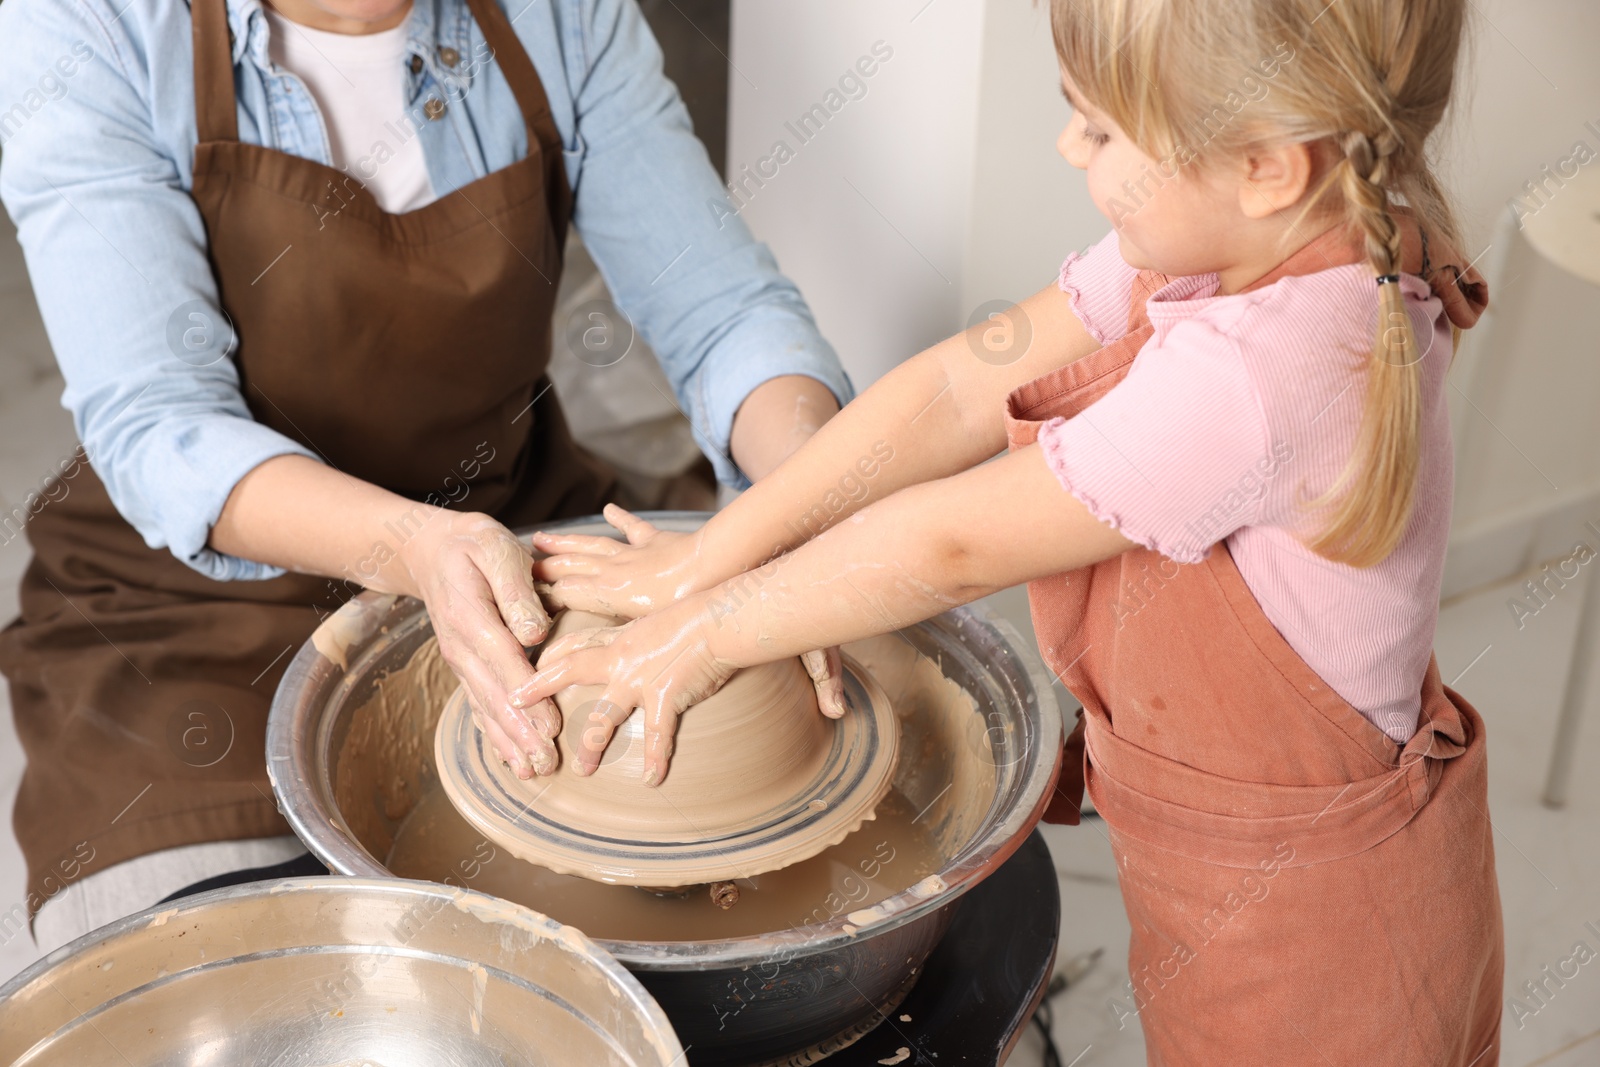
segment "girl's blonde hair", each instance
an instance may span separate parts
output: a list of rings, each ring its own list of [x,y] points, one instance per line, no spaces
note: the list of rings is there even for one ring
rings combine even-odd
[[[1375,278],[1400,272],[1402,236],[1396,216],[1397,199],[1424,229],[1460,247],[1453,210],[1426,157],[1425,142],[1446,113],[1463,35],[1464,0],[1052,0],[1052,23],[1060,61],[1084,99],[1115,122],[1164,172],[1274,143],[1327,142],[1336,161],[1307,198],[1302,213],[1336,211],[1364,245]],[[1420,357],[1398,284],[1379,284],[1377,334],[1369,364],[1364,411],[1353,454],[1339,478],[1313,505],[1327,509],[1326,521],[1308,544],[1329,560],[1367,567],[1388,557],[1405,533],[1415,497],[1419,463]]]

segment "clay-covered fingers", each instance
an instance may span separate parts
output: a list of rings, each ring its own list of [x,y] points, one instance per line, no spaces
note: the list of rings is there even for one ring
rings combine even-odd
[[[721,666],[702,648],[687,646],[651,678],[644,695],[644,756],[643,783],[648,786],[658,786],[668,773],[680,716],[691,707],[717,692],[733,673],[732,669]]]
[[[475,703],[469,697],[468,702],[474,722],[489,741],[498,758],[509,766],[520,779],[531,778],[535,773],[532,762],[510,739],[502,728],[492,718],[485,716]]]
[[[690,701],[673,695],[663,687],[652,694],[645,710],[645,725],[644,734],[645,746],[643,784],[653,787],[659,785],[667,774],[674,749],[680,712],[690,706]]]
[[[567,553],[550,556],[537,562],[534,566],[535,575],[540,580],[552,583],[566,579],[591,576],[601,572],[605,564],[611,557],[577,553]]]
[[[613,590],[596,578],[585,576],[581,577],[564,577],[553,583],[536,583],[545,605],[553,611],[571,609],[621,618],[630,618],[639,615],[639,606],[630,603],[625,592]]]
[[[618,580],[614,553],[626,547],[611,538],[595,538],[611,548],[613,554],[595,553],[589,554],[574,550],[570,554],[552,555],[534,563],[535,588],[546,606],[553,611],[572,609],[619,617],[635,617],[641,612],[639,606],[631,602],[629,584],[625,578]],[[535,535],[534,546],[542,551],[559,551],[551,544],[541,541],[541,535]]]
[[[530,551],[504,526],[491,520],[485,520],[472,530],[474,546],[473,556],[493,597],[498,612],[507,629],[526,648],[542,642],[550,627],[551,620],[534,586],[533,559]]]
[[[589,579],[564,579],[555,583],[535,581],[535,588],[547,611],[553,615],[565,610],[575,610],[592,614],[625,618],[633,617],[634,612],[613,607],[613,603],[616,598],[599,592],[595,582]]]
[[[511,706],[508,695],[532,673],[520,646],[500,624],[493,601],[486,596],[469,607],[454,599],[443,603],[430,603],[429,608],[443,657],[464,685],[479,724],[494,727],[486,731],[500,756],[523,778],[526,772],[548,774],[556,768],[557,752],[552,740],[559,728],[559,715],[552,707],[535,712]],[[530,710],[538,702],[529,701]]]
[[[551,740],[559,730],[560,717],[553,705],[538,707],[530,700],[524,710],[510,705],[509,694],[533,677],[525,649],[542,641],[551,623],[533,585],[530,551],[502,524],[483,514],[443,512],[401,547],[400,557],[429,613],[442,657],[463,685],[478,722],[498,754],[520,774],[552,772],[557,765],[557,751]]]
[[[608,646],[615,641],[622,630],[617,627],[600,627],[573,631],[564,635],[548,645],[540,654],[539,663],[540,668],[555,663],[575,652]]]
[[[562,730],[562,715],[552,699],[538,701],[528,707],[519,709],[530,721],[539,735],[553,742]]]
[[[534,565],[534,577],[545,585],[546,603],[624,618],[639,618],[661,610],[707,585],[707,575],[702,574],[700,535],[666,531],[614,504],[605,509],[605,519],[625,537],[626,543],[610,537],[545,533],[533,535],[533,548],[549,554]]]
[[[604,558],[614,556],[623,551],[624,546],[614,538],[605,536],[538,531],[532,535],[531,541],[533,549],[552,554],[571,554]]]
[[[608,689],[589,709],[573,760],[573,769],[580,775],[591,775],[597,768],[617,729],[630,717],[633,711],[633,701],[619,692]]]
[[[831,718],[840,718],[846,711],[841,653],[838,647],[804,653],[800,658],[816,689],[819,709],[825,715]]]
[[[493,532],[479,524],[464,538],[451,538],[426,574],[422,590],[443,657],[462,683],[481,720],[493,722],[499,732],[495,747],[508,742],[515,757],[505,761],[516,769],[545,774],[555,770],[558,755],[551,739],[559,729],[559,716],[553,706],[529,711],[511,706],[508,695],[534,675],[521,642],[525,639],[512,631],[505,616],[522,595],[523,586],[514,583],[505,572],[516,567],[506,557],[528,558],[508,530],[497,545]],[[525,626],[535,624],[525,608],[517,617]],[[531,576],[525,586],[528,597],[533,595]],[[491,573],[491,563],[503,573]],[[537,618],[546,618],[540,605]]]
[[[547,613],[553,617],[555,613],[570,606],[563,603],[559,594],[551,583],[546,582],[536,579],[534,583],[535,590],[545,608]]]
[[[537,562],[534,573],[542,580],[553,581],[565,576],[594,574],[599,570],[601,561],[611,559],[623,551],[624,545],[612,537],[539,531],[533,534],[531,541],[533,548],[548,554],[549,558]],[[638,546],[651,540],[660,532],[653,524],[614,504],[605,506],[603,515],[607,522],[624,535],[629,545]]]
[[[605,652],[605,642],[591,648],[571,650],[563,656],[552,658],[548,654],[541,656],[539,668],[525,682],[509,691],[509,704],[516,709],[528,708],[549,700],[562,690],[575,685],[607,684],[611,679]],[[585,630],[568,636],[577,637]]]

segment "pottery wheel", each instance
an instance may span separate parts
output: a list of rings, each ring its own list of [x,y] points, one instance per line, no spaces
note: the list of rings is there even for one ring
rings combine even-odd
[[[489,840],[525,860],[555,871],[609,883],[670,887],[756,876],[806,859],[841,841],[868,820],[892,783],[898,756],[899,724],[885,693],[857,662],[843,658],[847,713],[835,721],[817,711],[814,688],[798,659],[740,670],[712,697],[682,713],[669,773],[657,788],[643,786],[643,714],[638,710],[617,730],[597,771],[587,778],[571,771],[571,759],[601,686],[573,687],[556,696],[565,721],[557,743],[562,763],[552,775],[522,781],[502,762],[475,724],[463,690],[454,692],[440,716],[434,754],[444,790],[461,815]],[[569,611],[559,618],[551,636],[616,621]]]

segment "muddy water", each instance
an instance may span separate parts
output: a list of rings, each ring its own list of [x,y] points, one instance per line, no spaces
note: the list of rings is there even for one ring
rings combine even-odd
[[[876,817],[840,843],[811,858],[781,870],[737,880],[741,900],[728,911],[719,910],[704,887],[691,887],[681,895],[659,895],[636,887],[608,885],[552,872],[524,861],[488,842],[466,823],[436,783],[426,791],[399,828],[385,865],[397,876],[445,882],[478,890],[524,905],[601,939],[698,941],[763,934],[828,920],[872,905],[911,886],[940,869],[944,861],[914,809],[897,789],[878,804]]]

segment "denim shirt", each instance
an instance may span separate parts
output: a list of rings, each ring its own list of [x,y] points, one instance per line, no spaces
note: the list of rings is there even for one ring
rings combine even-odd
[[[194,309],[215,311],[217,296],[201,218],[190,195],[196,131],[190,12],[184,0],[5,0],[0,9],[0,196],[15,222],[46,328],[67,385],[63,397],[84,447],[117,508],[153,548],[165,547],[204,574],[223,580],[273,577],[281,570],[211,551],[205,543],[234,484],[268,457],[311,452],[250,418],[231,358],[199,366],[178,357]],[[847,402],[851,385],[799,294],[732,210],[674,86],[663,76],[661,52],[633,0],[504,0],[515,30],[545,84],[575,197],[574,223],[620,306],[657,354],[703,449],[729,485],[747,484],[727,453],[734,414],[760,383],[785,374],[811,375]],[[416,0],[408,22],[407,102],[439,198],[526,155],[528,139],[519,108],[464,0]],[[228,0],[241,140],[330,164],[329,139],[316,104],[297,77],[271,64],[262,0]]]

